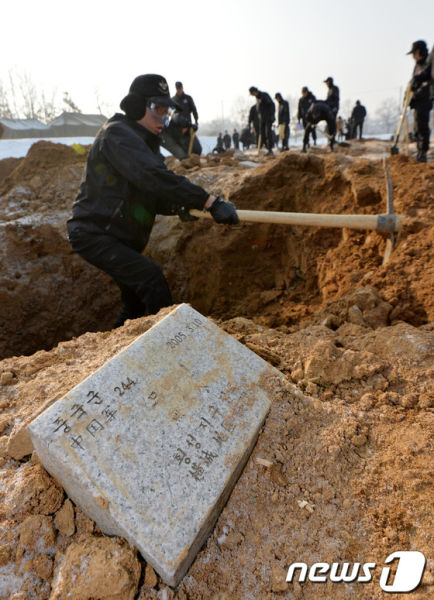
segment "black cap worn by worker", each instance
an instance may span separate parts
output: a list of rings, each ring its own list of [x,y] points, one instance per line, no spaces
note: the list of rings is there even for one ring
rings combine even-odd
[[[411,50],[406,54],[412,54],[416,51],[419,50],[423,56],[428,54],[428,50],[426,42],[422,40],[418,40],[414,42],[413,42]]]
[[[333,77],[329,77],[331,76],[327,77],[324,81],[326,83],[332,83],[333,85]]]
[[[123,98],[120,104],[120,108],[125,112],[128,117],[134,120],[140,120],[145,114],[147,105],[153,101],[156,105],[177,108],[176,103],[170,98],[169,87],[165,78],[160,75],[152,74],[139,75],[134,79],[130,87],[128,95]]]

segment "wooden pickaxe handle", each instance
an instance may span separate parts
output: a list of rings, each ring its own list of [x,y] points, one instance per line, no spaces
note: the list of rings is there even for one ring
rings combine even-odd
[[[263,211],[245,210],[236,210],[241,222],[249,222],[292,225],[324,227],[331,227],[374,230],[378,232],[390,233],[400,231],[402,227],[401,217],[394,214],[372,215],[358,215],[295,213]],[[193,209],[190,214],[197,217],[212,218],[211,213]]]

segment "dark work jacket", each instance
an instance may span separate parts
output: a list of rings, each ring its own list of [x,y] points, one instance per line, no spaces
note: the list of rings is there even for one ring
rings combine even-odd
[[[278,103],[278,124],[288,124],[290,120],[290,112],[289,105],[288,101],[284,100],[283,100],[279,102]]]
[[[255,142],[255,137],[254,133],[250,131],[251,130],[247,127],[242,130],[240,137],[240,142],[245,146],[256,143]]]
[[[365,116],[366,118],[367,111],[366,113],[366,108],[362,105],[355,105],[353,109],[351,116],[352,121],[359,123],[364,121]]]
[[[257,108],[258,114],[260,118],[264,122],[272,123],[275,119],[275,105],[269,94],[265,92],[259,91],[257,97]]]
[[[332,108],[324,101],[315,101],[310,107],[306,114],[306,120],[308,124],[315,125],[322,121],[326,121],[328,126],[328,130],[329,134],[334,135],[336,132],[336,116],[334,113]]]
[[[413,96],[410,105],[412,108],[425,107],[431,106],[431,100],[432,96],[430,92],[430,86],[432,75],[431,76],[432,70],[432,51],[431,55],[418,61],[415,65],[413,72],[412,84]]]
[[[197,124],[198,120],[198,114],[193,98],[189,95],[184,93],[180,96],[175,94],[171,99],[178,104],[182,109],[181,114],[186,117],[191,124],[191,114],[193,114],[194,119]]]
[[[326,102],[335,112],[336,115],[339,109],[339,89],[336,85],[332,85],[329,89],[327,95]]]
[[[83,179],[73,206],[73,217],[67,222],[68,233],[78,230],[114,236],[128,246],[138,251],[142,251],[146,245],[153,225],[156,214],[170,215],[176,214],[181,207],[202,209],[209,195],[205,190],[167,169],[164,159],[159,150],[160,142],[159,138],[134,121],[121,114],[116,114],[107,121],[98,132],[89,153]]]
[[[428,58],[428,60],[427,71],[431,73],[431,86],[430,84],[431,90],[431,99],[434,100],[434,45],[433,47]]]
[[[299,100],[298,106],[298,110],[297,119],[300,120],[304,120],[306,116],[306,114],[310,106],[316,99],[312,92],[308,92],[306,96],[301,96]]]

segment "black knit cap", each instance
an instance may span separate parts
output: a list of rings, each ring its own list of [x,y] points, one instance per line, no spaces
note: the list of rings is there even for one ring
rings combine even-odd
[[[152,74],[139,75],[134,79],[130,87],[128,95],[124,97],[120,104],[120,108],[125,112],[128,117],[134,120],[140,120],[144,115],[146,111],[146,106],[151,102],[161,106],[176,107],[176,103],[173,102],[170,96],[169,87],[165,78],[160,75]]]

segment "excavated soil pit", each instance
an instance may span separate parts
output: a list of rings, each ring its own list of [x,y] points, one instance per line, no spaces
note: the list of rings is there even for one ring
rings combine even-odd
[[[420,600],[433,596],[432,438],[434,419],[433,243],[433,164],[420,165],[403,155],[389,159],[396,212],[404,216],[405,226],[388,264],[381,266],[385,239],[376,233],[246,224],[230,229],[205,220],[185,225],[177,219],[161,218],[154,229],[148,252],[166,272],[176,302],[187,301],[285,374],[287,384],[271,389],[273,404],[253,452],[214,529],[178,589],[170,590],[124,539],[104,536],[42,467],[33,451],[26,427],[33,418],[154,324],[155,316],[129,321],[121,329],[109,330],[119,308],[118,291],[108,278],[71,253],[64,229],[84,166],[84,155],[68,147],[40,141],[0,182],[0,245],[2,256],[0,278],[0,334],[2,360],[0,364],[0,600],[330,600],[379,600],[385,596],[378,583],[386,556],[399,550],[419,550],[429,559],[422,583],[409,597]],[[331,155],[321,150],[305,156],[293,151],[270,160],[261,158],[258,168],[249,171],[235,155],[203,158],[199,164],[172,166],[210,190],[231,198],[238,208],[311,212],[376,214],[385,211],[385,187],[382,161],[363,158],[362,152],[373,154],[376,146],[369,143]],[[288,565],[298,562],[376,562],[372,583],[285,583]],[[402,594],[387,594],[391,600],[401,599]]]
[[[390,160],[395,194],[395,211],[406,216],[406,227],[388,266],[381,266],[386,239],[375,233],[345,230],[245,224],[236,228],[222,227],[208,221],[185,225],[176,218],[161,218],[155,227],[147,253],[162,266],[171,286],[175,302],[187,301],[204,314],[220,317],[244,316],[264,325],[276,327],[292,326],[327,302],[336,299],[356,286],[370,284],[381,287],[383,296],[392,305],[391,322],[401,319],[418,326],[429,321],[430,280],[421,280],[432,245],[432,220],[427,219],[433,191],[432,164],[422,166],[402,155]],[[65,224],[80,180],[85,157],[72,148],[40,141],[31,148],[26,158],[0,182],[0,243],[2,263],[0,269],[0,357],[33,353],[39,349],[49,349],[59,342],[87,332],[110,329],[119,309],[119,293],[109,278],[73,254],[66,238]],[[219,161],[211,156],[203,168],[195,167],[189,173],[191,179],[214,191],[221,191],[240,208],[297,212],[376,214],[386,211],[384,175],[382,163],[340,155],[291,153],[264,163],[252,172],[239,166],[238,161],[229,157]]]

